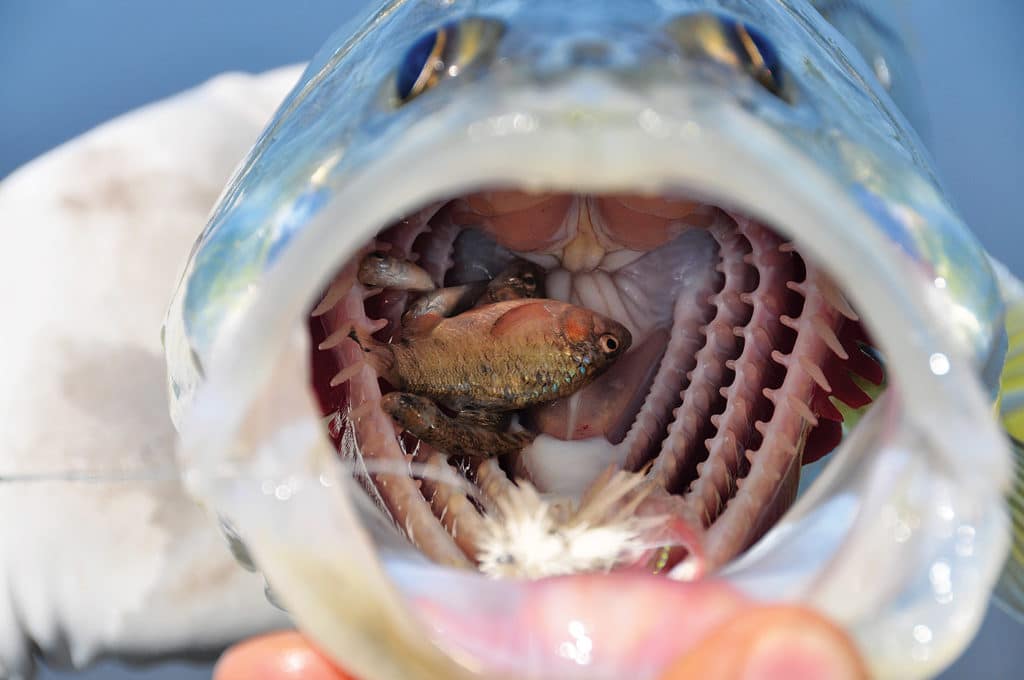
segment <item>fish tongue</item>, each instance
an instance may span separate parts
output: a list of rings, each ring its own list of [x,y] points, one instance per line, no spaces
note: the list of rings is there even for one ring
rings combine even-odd
[[[669,333],[660,329],[653,332],[592,383],[568,398],[558,400],[537,408],[532,413],[533,423],[540,433],[564,440],[580,440],[602,435],[612,444],[619,444],[625,437],[649,391],[668,343]]]

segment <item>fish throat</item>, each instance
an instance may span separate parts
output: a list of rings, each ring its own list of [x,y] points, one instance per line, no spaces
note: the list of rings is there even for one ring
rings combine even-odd
[[[753,544],[796,499],[802,467],[834,450],[843,436],[844,420],[869,406],[885,375],[857,314],[827,276],[774,230],[738,213],[678,196],[541,194],[489,190],[434,203],[385,228],[342,267],[310,317],[314,386],[332,438],[342,455],[395,465],[396,472],[372,473],[361,479],[366,493],[420,551],[440,564],[519,576],[547,575],[593,569],[639,568],[695,576],[717,570]],[[403,315],[418,293],[361,284],[358,271],[365,257],[377,251],[418,264],[438,288],[491,279],[517,257],[533,262],[545,272],[546,296],[591,310],[623,324],[632,336],[632,346],[606,373],[570,396],[516,413],[514,426],[524,445],[517,453],[494,457],[486,450],[456,456],[414,438],[384,412],[381,399],[394,389],[365,361],[362,348],[343,331],[350,328],[386,344],[403,338]],[[627,527],[606,557],[568,566],[555,564],[571,545],[527,569],[523,563],[545,551],[538,545],[494,547],[503,540],[515,544],[513,513],[535,516],[541,508],[551,536],[562,528]],[[467,487],[445,482],[457,474],[473,484]],[[465,337],[467,348],[488,339]]]

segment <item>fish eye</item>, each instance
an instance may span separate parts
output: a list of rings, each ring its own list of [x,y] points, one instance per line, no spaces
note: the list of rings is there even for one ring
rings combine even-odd
[[[401,103],[407,102],[434,87],[445,78],[456,77],[472,65],[492,55],[505,29],[504,24],[494,19],[471,17],[460,21],[448,23],[424,34],[409,47],[399,65],[396,76],[396,93]]]
[[[751,25],[733,18],[709,12],[698,12],[678,18],[670,23],[667,30],[686,56],[705,59],[735,67],[746,72],[766,90],[783,101],[792,103],[794,93],[787,80],[783,63],[771,42],[759,31]]]
[[[751,26],[738,22],[734,22],[733,29],[736,36],[742,46],[746,59],[747,68],[751,75],[769,91],[777,95],[781,95],[783,72],[781,62],[774,48],[765,36]]]
[[[620,348],[620,344],[617,338],[610,334],[603,334],[599,339],[599,346],[604,353],[609,354],[616,352]]]
[[[523,283],[529,288],[535,288],[536,284],[536,278],[533,274],[529,272],[525,272],[520,278]]]

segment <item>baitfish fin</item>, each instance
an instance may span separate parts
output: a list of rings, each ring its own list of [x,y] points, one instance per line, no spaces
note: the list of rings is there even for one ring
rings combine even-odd
[[[997,599],[1018,617],[1024,617],[1024,298],[1018,298],[1007,303],[1006,326],[1008,341],[1007,354],[1000,380],[999,416],[1010,438],[1014,458],[1012,487],[1007,498],[1012,527],[1012,547],[995,592]]]
[[[518,334],[526,335],[529,329],[550,330],[553,319],[553,312],[544,301],[530,302],[516,305],[506,311],[495,320],[490,330],[490,335],[496,339],[507,335]]]
[[[355,342],[364,353],[365,360],[378,375],[393,384],[399,384],[395,373],[394,356],[389,350],[387,345],[376,340],[370,335],[362,333],[354,326],[348,332],[348,337]]]

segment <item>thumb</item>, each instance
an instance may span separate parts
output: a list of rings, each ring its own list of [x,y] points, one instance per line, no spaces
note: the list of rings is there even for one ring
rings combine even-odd
[[[338,669],[297,632],[288,631],[268,634],[248,640],[229,649],[216,664],[213,675],[213,680],[311,680],[356,680]]]
[[[840,629],[819,614],[808,610],[792,607],[775,606],[751,609],[719,627],[694,648],[671,665],[660,680],[689,680],[695,678],[713,678],[727,680],[766,680],[776,678],[791,680],[856,680],[868,678],[868,673],[851,641]]]

